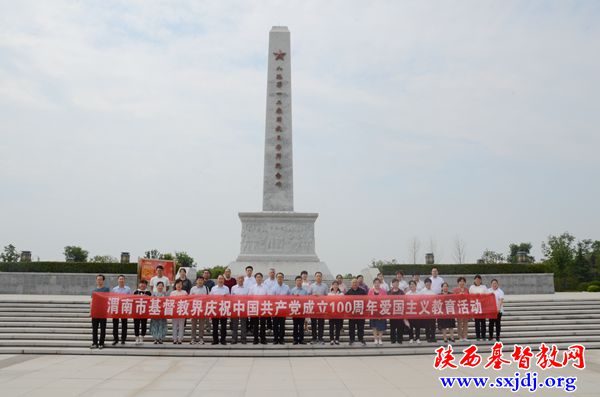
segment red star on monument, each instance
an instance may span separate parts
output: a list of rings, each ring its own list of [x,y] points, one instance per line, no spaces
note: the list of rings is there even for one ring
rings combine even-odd
[[[279,52],[274,52],[273,55],[275,55],[275,60],[281,60],[283,61],[286,54],[280,50],[277,51]]]

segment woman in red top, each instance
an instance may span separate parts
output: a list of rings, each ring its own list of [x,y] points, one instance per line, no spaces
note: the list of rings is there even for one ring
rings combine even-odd
[[[456,322],[457,322],[457,332],[459,341],[463,342],[467,342],[468,332],[468,324],[469,318],[458,318]],[[457,279],[458,286],[452,290],[452,294],[469,294],[468,289],[466,286],[466,279],[462,276]]]

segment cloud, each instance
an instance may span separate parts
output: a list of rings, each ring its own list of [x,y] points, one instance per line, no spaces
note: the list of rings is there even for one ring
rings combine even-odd
[[[357,271],[373,258],[406,258],[407,243],[415,236],[427,242],[432,235],[442,253],[437,259],[450,262],[453,242],[457,235],[467,242],[467,256],[473,262],[485,248],[506,251],[511,241],[532,241],[535,248],[549,234],[569,230],[580,238],[592,237],[600,215],[593,209],[597,186],[600,113],[596,111],[600,89],[597,21],[600,9],[596,2],[463,2],[442,4],[435,2],[192,2],[3,2],[0,7],[0,179],[3,183],[0,205],[4,212],[0,243],[13,243],[45,259],[59,259],[64,245],[81,244],[93,253],[117,255],[123,249],[135,256],[150,248],[188,251],[202,264],[225,264],[238,254],[240,227],[236,212],[258,210],[261,206],[267,34],[272,25],[288,25],[292,33],[295,185],[296,210],[321,212],[317,225],[317,251],[334,271]]]

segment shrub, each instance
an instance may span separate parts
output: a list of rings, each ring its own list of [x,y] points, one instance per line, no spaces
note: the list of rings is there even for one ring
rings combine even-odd
[[[17,263],[0,263],[0,271],[5,272],[37,272],[60,273],[110,273],[137,274],[137,263],[101,263],[79,262],[19,262]]]
[[[589,292],[600,292],[600,286],[596,285],[590,285],[587,290]]]
[[[435,266],[438,267],[440,274],[450,275],[473,274],[500,274],[523,273],[553,273],[546,265],[541,263],[527,264],[514,264],[506,263],[504,264],[463,264],[433,265],[426,265],[422,264],[418,265],[391,264],[378,266],[379,270],[386,275],[394,275],[399,270],[403,271],[406,275],[410,275],[414,273],[418,273],[422,275],[426,274],[430,274],[431,268]]]

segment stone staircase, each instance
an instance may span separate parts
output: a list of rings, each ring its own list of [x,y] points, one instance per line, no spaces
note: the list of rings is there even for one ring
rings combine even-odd
[[[89,304],[86,299],[77,297],[56,299],[49,297],[39,296],[20,299],[13,296],[9,299],[0,295],[0,354],[79,354],[112,355],[260,357],[372,355],[429,354],[440,344],[429,343],[407,344],[406,337],[403,345],[389,344],[389,329],[385,336],[383,346],[374,346],[368,324],[365,333],[366,347],[348,345],[348,329],[345,321],[339,346],[323,345],[291,345],[291,319],[287,321],[286,335],[287,345],[210,345],[189,345],[190,325],[186,331],[187,337],[182,345],[174,345],[169,342],[162,345],[154,345],[148,335],[143,346],[136,346],[133,341],[133,320],[129,322],[128,343],[112,347],[112,322],[108,320],[106,348],[102,350],[89,349],[91,342],[91,324],[88,316]],[[577,299],[561,298],[557,295],[534,299],[518,298],[507,301],[502,322],[502,340],[505,345],[519,344],[537,347],[541,342],[557,344],[561,350],[574,343],[582,343],[588,348],[600,348],[600,295],[588,294]],[[485,352],[493,342],[480,342]],[[325,321],[325,340],[328,341],[328,325]],[[455,343],[455,351],[467,343]],[[210,334],[205,334],[205,341],[211,342]],[[475,328],[470,324],[470,339]],[[170,325],[167,340],[170,336]]]

